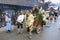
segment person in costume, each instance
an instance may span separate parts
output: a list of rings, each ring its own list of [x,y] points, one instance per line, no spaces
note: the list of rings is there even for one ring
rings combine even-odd
[[[18,32],[16,33],[22,33],[23,27],[23,25],[24,17],[22,9],[19,13],[19,17],[18,15],[16,23],[18,25],[17,28],[18,28]]]
[[[28,17],[27,18],[26,24],[29,31],[28,30],[29,34],[29,37],[30,39],[32,34],[33,28],[34,17],[32,13],[28,10],[27,9],[27,13],[26,13]]]

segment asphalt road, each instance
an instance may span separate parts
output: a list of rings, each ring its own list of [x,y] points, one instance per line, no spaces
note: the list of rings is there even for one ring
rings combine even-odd
[[[57,22],[55,22],[51,23],[49,27],[45,27],[44,25],[42,32],[39,34],[33,33],[32,38],[31,40],[60,40],[60,29],[59,31],[60,25],[60,16],[57,20]],[[25,28],[22,34],[17,34],[17,29],[15,29],[10,33],[6,33],[6,32],[5,28],[0,28],[0,40],[30,40],[28,37],[28,33],[27,33]],[[15,25],[15,27],[16,27],[16,26]]]

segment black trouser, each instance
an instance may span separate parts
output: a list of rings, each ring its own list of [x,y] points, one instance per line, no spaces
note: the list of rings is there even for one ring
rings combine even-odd
[[[20,27],[23,28],[23,24],[18,24],[17,28],[19,29]]]
[[[27,32],[30,32],[29,26],[27,29]]]

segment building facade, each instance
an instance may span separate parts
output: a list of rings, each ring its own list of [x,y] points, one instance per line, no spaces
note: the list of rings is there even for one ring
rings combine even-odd
[[[26,9],[32,9],[32,8],[35,4],[39,4],[37,2],[37,0],[0,0],[0,21],[1,19],[0,23],[1,22],[3,18],[2,17],[3,14],[8,14],[9,13],[13,15],[13,17],[16,15],[16,12],[22,9],[28,10]],[[11,19],[13,20],[13,18]]]
[[[37,0],[0,0],[0,3],[5,4],[17,5],[21,5],[28,6],[34,6],[32,5],[37,4]]]
[[[0,0],[0,10],[5,11],[3,12],[7,12],[4,10],[8,10],[6,11],[11,10],[9,11],[14,10],[15,11],[21,9],[31,9],[35,4],[39,4],[37,2],[37,0]],[[13,13],[13,12],[12,11],[12,13]],[[15,13],[15,12],[14,11],[14,13]]]

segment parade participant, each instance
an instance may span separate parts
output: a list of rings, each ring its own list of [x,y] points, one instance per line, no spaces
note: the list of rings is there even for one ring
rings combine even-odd
[[[49,27],[50,26],[49,21],[49,11],[46,11],[46,15],[45,13],[46,17],[46,26]]]
[[[6,28],[7,32],[11,32],[12,28],[11,21],[11,15],[10,14],[6,14],[5,18],[6,24]]]
[[[39,6],[38,5],[34,5],[33,10],[32,12],[35,18],[34,19],[34,26],[36,30],[36,33],[40,33],[41,31],[42,28],[43,30],[43,24],[44,26],[45,22],[43,19],[43,15],[42,14],[44,10],[42,12],[39,10]]]
[[[17,22],[15,23],[18,25],[17,29],[18,27],[18,32],[16,33],[22,33],[23,27],[23,25],[24,17],[22,9],[19,13],[19,14],[17,18]]]
[[[53,16],[51,14],[50,18],[50,22],[51,24],[53,20]]]
[[[29,38],[31,38],[32,33],[31,33],[33,29],[33,27],[34,17],[28,9],[27,11],[27,15],[28,17],[26,23],[27,27],[29,30]]]
[[[39,8],[38,5],[34,5],[32,12],[35,17],[35,14],[39,12]]]
[[[54,20],[56,23],[56,20],[58,16],[56,10],[54,13]]]

